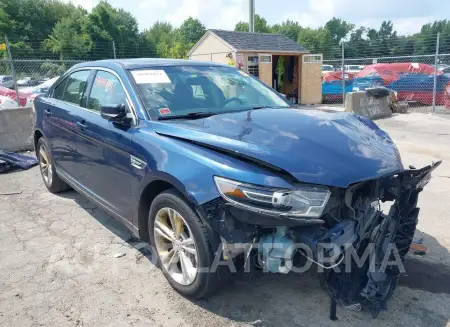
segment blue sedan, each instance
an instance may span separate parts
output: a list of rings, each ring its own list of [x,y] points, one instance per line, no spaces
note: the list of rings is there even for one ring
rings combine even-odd
[[[49,191],[55,193],[75,189],[124,224],[139,238],[150,242],[159,266],[170,284],[183,295],[196,298],[204,297],[228,283],[233,271],[243,265],[253,265],[265,271],[280,273],[295,271],[294,257],[301,256],[325,268],[334,312],[336,301],[354,305],[368,306],[375,316],[391,295],[400,273],[396,266],[386,271],[370,271],[368,264],[356,265],[348,251],[354,249],[359,256],[374,243],[378,265],[387,254],[389,244],[395,245],[402,261],[409,248],[418,218],[417,197],[437,164],[418,169],[404,169],[398,150],[388,135],[368,119],[348,113],[331,113],[295,108],[278,93],[244,72],[220,64],[179,60],[149,59],[129,59],[91,62],[75,65],[59,78],[49,91],[35,100],[36,122],[34,140],[43,180]],[[384,214],[378,205],[382,201],[394,201],[390,211]],[[349,262],[353,270],[335,269]],[[349,282],[355,288],[349,293]]]

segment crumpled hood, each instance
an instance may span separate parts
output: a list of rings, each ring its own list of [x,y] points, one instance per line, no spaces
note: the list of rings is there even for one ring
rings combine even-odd
[[[155,131],[159,134],[188,140],[257,159],[284,170],[302,182],[344,187],[356,182],[399,172],[403,168],[398,150],[388,135],[369,119],[346,113],[330,113],[316,110],[284,109],[259,109],[259,110],[222,114],[202,119],[161,121],[154,124]]]

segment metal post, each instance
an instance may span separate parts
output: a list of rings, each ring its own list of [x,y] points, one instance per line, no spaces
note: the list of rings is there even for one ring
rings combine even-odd
[[[254,0],[249,0],[249,31],[250,33],[254,33],[254,22],[255,8],[255,4]]]
[[[438,65],[439,48],[440,40],[440,32],[438,32],[437,35],[436,45],[435,62],[434,82],[433,87],[433,93],[432,106],[432,110],[433,114],[435,112],[436,102],[437,81]]]
[[[342,68],[342,85],[343,91],[342,89],[343,99],[343,104],[345,108],[345,99],[346,95],[345,86],[345,55],[344,46],[344,42],[342,42],[342,60],[341,58],[342,64],[341,62]]]
[[[116,59],[116,52],[115,41],[112,41],[113,53],[113,58]]]
[[[8,40],[7,35],[5,35],[5,43],[6,45],[8,58],[10,62],[11,69],[11,73],[13,78],[15,91],[16,93],[16,98],[18,106],[20,107],[20,101],[18,87],[17,82],[17,78],[14,66],[13,59],[11,54],[10,47]]]

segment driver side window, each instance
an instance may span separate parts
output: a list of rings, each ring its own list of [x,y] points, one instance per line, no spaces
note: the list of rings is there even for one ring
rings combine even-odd
[[[116,76],[111,73],[104,71],[97,71],[91,91],[88,99],[87,108],[93,111],[99,112],[102,105],[113,105],[126,104],[126,95],[124,90],[119,80]]]

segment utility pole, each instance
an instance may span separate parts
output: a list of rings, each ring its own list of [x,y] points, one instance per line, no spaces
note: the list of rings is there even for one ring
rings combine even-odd
[[[115,41],[112,41],[113,54],[113,58],[116,59],[116,52]]]
[[[254,29],[255,9],[255,0],[249,0],[249,31],[250,33],[254,33]]]
[[[344,42],[342,42],[342,59],[341,63],[342,67],[342,86],[343,102],[344,108],[345,106],[345,101],[346,93],[345,86],[346,88],[345,73],[345,57]]]
[[[439,49],[440,43],[440,32],[438,32],[437,35],[436,45],[435,62],[434,82],[433,87],[432,110],[434,114],[435,111],[436,101],[437,84],[438,64]]]
[[[22,106],[20,104],[19,91],[18,92],[17,78],[14,66],[13,59],[11,54],[10,47],[8,40],[7,35],[5,35],[5,43],[6,45],[8,58],[10,62],[11,72],[11,74],[13,78],[15,91],[16,91],[16,98],[18,106],[18,107]]]

